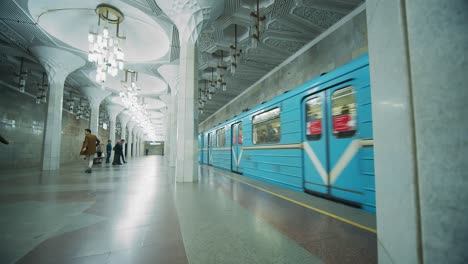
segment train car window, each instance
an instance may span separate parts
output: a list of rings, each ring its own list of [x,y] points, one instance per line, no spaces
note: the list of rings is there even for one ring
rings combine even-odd
[[[322,115],[323,117],[322,109],[322,105],[321,98],[315,97],[306,101],[306,136],[309,141],[318,140],[321,138],[322,132]]]
[[[241,145],[243,144],[243,132],[242,123],[240,123],[238,129],[238,144]]]
[[[233,125],[231,129],[232,139],[231,138],[232,145],[238,144],[237,143],[237,137],[235,127],[237,125]]]
[[[210,132],[212,133],[209,133],[210,141],[209,147],[210,145],[210,147],[214,147],[215,145],[214,143],[215,139],[214,132]]]
[[[217,147],[224,147],[226,143],[226,135],[225,128],[221,128],[216,131],[217,143]]]
[[[254,116],[252,121],[253,125],[253,144],[276,143],[280,141],[281,130],[280,129],[280,108],[275,108],[271,110]]]
[[[332,102],[332,113],[333,131],[333,135],[337,138],[348,138],[354,136],[356,133],[357,124],[356,119],[357,115],[356,106],[355,91],[353,87],[349,86],[344,88],[334,91],[331,98]]]

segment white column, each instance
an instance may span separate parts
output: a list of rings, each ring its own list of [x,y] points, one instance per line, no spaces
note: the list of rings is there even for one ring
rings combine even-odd
[[[177,117],[178,119],[177,112],[178,111],[177,104],[178,104],[176,94],[171,94],[171,116],[168,130],[169,132],[168,149],[170,150],[169,155],[169,161],[168,165],[172,167],[175,167],[176,163],[177,153]]]
[[[84,66],[85,62],[83,59],[73,54],[60,49],[42,46],[30,47],[30,50],[38,59],[47,72],[49,85],[47,113],[45,125],[43,150],[42,155],[42,170],[57,170],[60,166],[60,151],[61,139],[62,117],[63,93],[65,80],[68,75],[80,67]]]
[[[177,115],[177,146],[176,173],[176,180],[179,182],[192,182],[198,180],[198,173],[196,160],[197,146],[196,124],[198,124],[198,117],[197,110],[195,107],[195,92],[196,88],[195,83],[198,82],[196,73],[197,69],[195,62],[195,45],[190,41],[181,44],[180,65],[179,71],[180,77],[180,82],[178,94]]]
[[[144,154],[143,139],[143,132],[141,131],[140,130],[139,141],[140,156],[143,156]]]
[[[80,88],[81,90],[86,96],[90,105],[91,110],[90,121],[89,127],[92,133],[99,137],[99,130],[98,132],[99,124],[99,110],[101,102],[108,96],[112,94],[112,93],[108,91],[103,89],[90,86],[86,86],[88,87],[82,87]]]
[[[139,129],[138,127],[134,133],[135,133],[135,151],[134,156],[137,157],[139,156],[140,147],[139,146]]]
[[[118,115],[121,125],[122,132],[121,133],[121,139],[125,139],[127,144],[129,143],[126,137],[127,137],[126,131],[127,125],[130,119],[130,117],[127,113],[126,111],[123,112]],[[125,144],[121,147],[123,147],[123,152],[125,157],[125,151],[126,149]]]
[[[135,147],[132,148],[132,144],[134,143],[133,136],[133,128],[135,127],[136,123],[132,121],[130,121],[127,125],[129,130],[128,139],[128,148],[129,146],[128,152],[128,156],[129,158],[134,156],[135,151]]]
[[[179,85],[179,64],[172,64],[170,65],[164,65],[158,68],[158,72],[161,74],[168,84],[172,92],[162,97],[167,106],[166,117],[165,145],[164,152],[165,158],[167,165],[171,167],[175,167],[175,163],[177,151],[176,152],[177,132],[177,92]]]
[[[367,16],[374,127],[378,245],[379,263],[466,263],[468,259],[468,230],[467,219],[468,211],[467,172],[468,142],[466,138],[468,127],[467,116],[468,84],[468,59],[466,55],[468,44],[468,2],[464,0],[443,1],[429,0],[377,1],[367,1]]]
[[[169,146],[170,130],[170,126],[171,114],[172,114],[171,110],[171,106],[169,105],[170,101],[170,94],[166,96],[165,100],[167,108],[166,109],[164,113],[163,127],[164,131],[164,139],[163,137],[164,145],[164,159],[167,165],[168,163],[169,165],[169,156],[170,150]]]

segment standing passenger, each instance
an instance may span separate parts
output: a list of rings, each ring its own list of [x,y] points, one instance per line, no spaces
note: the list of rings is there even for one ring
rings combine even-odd
[[[121,161],[120,163],[120,158],[122,154],[122,146],[120,141],[118,139],[114,147],[114,159],[112,165],[122,165]]]
[[[106,163],[110,163],[110,158],[112,150],[111,140],[108,140],[108,143],[106,147]]]
[[[94,135],[92,134],[90,129],[85,129],[85,137],[80,155],[85,155],[87,160],[88,160],[88,168],[84,171],[87,173],[91,173],[92,166],[93,164],[94,156],[96,153],[96,148],[100,143],[99,139]]]
[[[123,138],[121,141],[122,150],[121,152],[121,156],[123,163],[126,163],[125,157],[125,153],[123,151],[125,145],[125,141]]]

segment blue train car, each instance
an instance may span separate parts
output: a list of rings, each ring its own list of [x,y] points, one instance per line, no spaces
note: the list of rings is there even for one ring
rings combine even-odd
[[[199,144],[198,163],[203,163],[204,153],[204,141],[203,134],[199,134],[198,138]]]
[[[203,133],[208,140],[207,151],[207,159],[203,163],[223,169],[241,173],[245,176],[250,177],[297,191],[302,191],[347,202],[375,213],[374,163],[372,129],[372,119],[368,57],[365,55],[327,74],[314,79],[253,109],[208,130]]]

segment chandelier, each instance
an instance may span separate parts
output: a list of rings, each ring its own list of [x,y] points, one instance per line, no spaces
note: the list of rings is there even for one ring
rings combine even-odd
[[[124,54],[121,47],[121,40],[126,38],[123,36],[119,36],[119,27],[124,18],[123,13],[115,7],[105,4],[101,4],[96,7],[96,12],[98,15],[98,26],[97,30],[91,30],[88,35],[89,48],[88,61],[96,63],[97,67],[96,76],[96,82],[101,83],[105,83],[107,74],[109,74],[114,77],[117,75],[119,70],[123,70],[124,66]],[[109,25],[115,25],[116,31],[115,35],[112,35],[109,30]]]
[[[242,51],[242,49],[238,49],[237,29],[237,24],[234,24],[234,30],[235,34],[234,41],[234,45],[232,45],[230,46],[231,56],[231,64],[230,71],[231,69],[231,74],[235,74],[237,66],[238,66],[240,62],[240,58]],[[224,92],[226,90],[224,86],[223,88]]]
[[[141,90],[136,83],[138,79],[138,73],[134,71],[129,70],[125,70],[125,78],[122,82],[123,86],[123,90],[119,93],[125,108],[128,109],[133,121],[134,121],[143,129],[146,134],[150,135],[154,135],[154,129],[151,123],[147,109],[146,104],[139,102],[138,93]],[[144,100],[144,98],[141,99]]]
[[[216,88],[218,89],[222,87],[223,91],[226,91],[226,83],[224,78],[227,67],[224,64],[223,58],[224,56],[224,52],[225,51],[221,50],[220,62],[219,63],[217,66],[217,73]]]
[[[210,83],[210,87],[208,89],[208,99],[210,100],[212,99],[212,95],[215,93],[217,84],[217,79],[215,79],[214,74],[214,68],[212,68],[212,77]]]
[[[265,27],[265,23],[266,17],[263,15],[262,17],[260,14],[259,0],[257,0],[256,3],[256,10],[253,11],[249,14],[251,15],[253,24],[251,30],[251,44],[252,48],[256,48],[258,44],[259,41],[260,43],[261,36],[260,36],[264,31]]]
[[[41,83],[37,83],[38,89],[38,93],[36,97],[36,104],[46,103],[47,101],[47,94],[48,84],[46,78],[46,73],[43,73],[42,76],[42,81]]]
[[[18,79],[18,86],[19,90],[21,93],[25,93],[26,82],[28,75],[28,70],[26,69],[24,69],[24,58],[22,57],[20,61],[20,68],[18,73],[16,74]]]
[[[199,110],[202,115],[203,113],[203,109],[208,98],[208,93],[209,95],[207,84],[208,81],[205,78],[204,83],[204,89],[200,88],[199,89]]]

